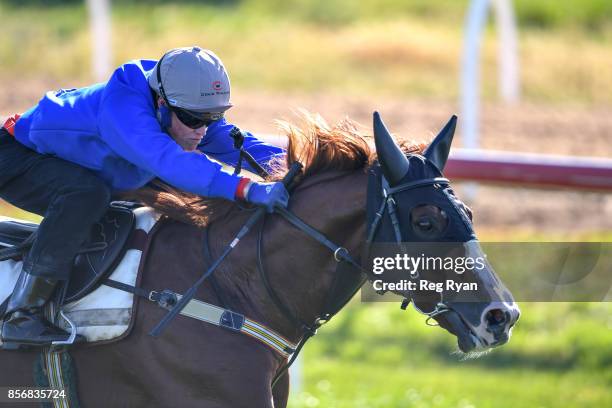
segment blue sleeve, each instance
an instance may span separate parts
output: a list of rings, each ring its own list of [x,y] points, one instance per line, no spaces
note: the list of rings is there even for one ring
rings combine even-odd
[[[225,118],[215,122],[208,127],[205,136],[197,148],[204,153],[222,162],[232,166],[236,166],[239,159],[239,150],[234,148],[234,139],[229,135],[234,125],[227,123]],[[245,132],[245,137],[243,146],[264,169],[269,170],[268,164],[275,156],[285,154],[285,150],[277,146],[272,145],[259,140],[249,132]],[[257,172],[245,161],[243,161],[242,167],[255,173]]]
[[[107,145],[117,154],[138,167],[150,172],[174,187],[203,196],[223,197],[233,201],[239,178],[223,171],[221,166],[199,152],[186,152],[168,135],[162,130],[155,117],[153,103],[141,93],[125,84],[115,82],[112,89],[105,96],[101,104],[98,122],[100,135]]]

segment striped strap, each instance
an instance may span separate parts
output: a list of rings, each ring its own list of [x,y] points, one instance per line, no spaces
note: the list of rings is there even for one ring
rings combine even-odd
[[[66,384],[65,380],[65,375],[62,363],[62,357],[65,351],[55,350],[51,347],[45,347],[42,352],[46,369],[47,378],[49,386],[48,388],[60,390],[64,390],[65,396],[51,400],[54,408],[70,408],[78,405],[78,396],[76,401],[71,400],[69,391],[70,384]],[[55,306],[54,302],[49,302],[46,306],[44,311],[47,318],[50,322],[55,323]]]
[[[250,319],[246,318],[241,314],[195,299],[192,299],[179,314],[245,334],[265,344],[286,358],[290,356],[295,350],[297,346],[286,339],[274,331]],[[180,299],[182,295],[176,294],[177,299]]]

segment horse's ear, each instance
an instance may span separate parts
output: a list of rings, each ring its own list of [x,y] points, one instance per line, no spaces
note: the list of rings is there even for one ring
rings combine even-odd
[[[408,172],[409,164],[408,160],[385,126],[378,112],[374,112],[373,117],[373,127],[375,143],[379,163],[382,169],[384,175],[391,187],[400,182]]]
[[[435,165],[441,171],[443,171],[447,161],[456,127],[457,120],[457,116],[453,115],[444,127],[425,150],[423,155]]]

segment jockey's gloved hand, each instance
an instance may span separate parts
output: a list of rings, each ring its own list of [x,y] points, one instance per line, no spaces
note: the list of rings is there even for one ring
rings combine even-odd
[[[242,178],[236,190],[236,198],[242,199],[246,201],[266,208],[267,212],[272,213],[275,207],[281,207],[286,208],[288,204],[289,195],[284,185],[280,182],[257,182],[250,180],[247,178]]]

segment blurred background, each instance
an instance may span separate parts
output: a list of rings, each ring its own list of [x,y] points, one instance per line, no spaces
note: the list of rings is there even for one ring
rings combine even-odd
[[[369,127],[372,110],[379,110],[397,137],[427,141],[453,113],[466,113],[462,75],[471,62],[479,68],[478,146],[482,149],[579,157],[612,158],[612,3],[608,0],[509,0],[516,24],[517,83],[510,95],[504,94],[499,52],[513,47],[500,39],[500,23],[494,2],[459,0],[301,0],[115,1],[110,3],[109,32],[93,38],[91,11],[100,6],[95,0],[0,0],[0,116],[18,113],[35,104],[46,90],[83,86],[106,78],[115,66],[134,58],[159,58],[167,49],[195,44],[214,50],[223,60],[231,76],[234,107],[227,117],[242,128],[260,134],[275,134],[274,119],[294,119],[292,109],[306,108],[334,122],[347,116]],[[425,326],[423,317],[412,311],[403,313],[396,304],[361,304],[357,298],[306,346],[290,407],[612,407],[612,308],[610,303],[522,303],[523,314],[508,345],[476,360],[464,361],[454,353],[456,339],[441,330]],[[465,188],[460,183],[458,190],[473,209],[478,236],[484,241],[612,241],[612,193],[483,185]],[[472,55],[466,47],[470,13],[480,2],[490,8]],[[1,215],[38,219],[2,203]],[[475,147],[466,140],[466,128],[459,127],[455,147]],[[108,40],[108,60],[99,46]]]

